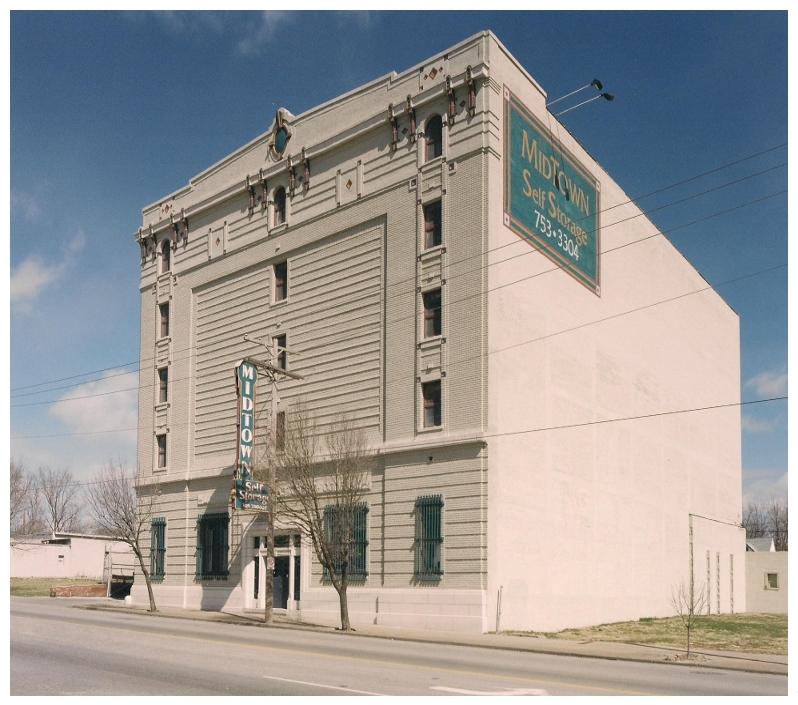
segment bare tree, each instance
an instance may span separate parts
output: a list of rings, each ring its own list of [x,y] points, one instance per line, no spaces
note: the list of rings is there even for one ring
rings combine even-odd
[[[156,612],[156,606],[152,588],[150,572],[144,558],[142,540],[146,528],[148,537],[156,499],[159,493],[157,486],[152,488],[148,493],[141,492],[137,493],[133,478],[123,463],[109,463],[96,476],[93,483],[88,486],[88,497],[96,525],[99,529],[130,546],[137,559],[148,590],[149,602],[149,611]]]
[[[767,530],[767,518],[761,507],[753,502],[746,505],[743,513],[742,524],[746,531],[746,538],[748,539],[765,537]]]
[[[348,609],[347,590],[356,563],[364,562],[365,556],[359,554],[360,549],[356,534],[359,526],[364,530],[365,512],[364,499],[367,491],[372,459],[363,431],[355,428],[349,420],[341,418],[322,437],[313,419],[302,405],[296,405],[290,414],[282,442],[284,450],[276,455],[278,490],[275,496],[278,516],[297,526],[311,542],[316,556],[326,577],[339,595],[341,630],[351,631]]]
[[[765,511],[769,531],[774,541],[776,551],[788,551],[788,509],[787,504],[775,499],[771,499],[770,503],[766,506]]]
[[[688,658],[690,658],[692,632],[706,605],[706,597],[704,585],[697,592],[694,586],[686,587],[683,582],[672,588],[671,603],[676,614],[680,619],[686,630],[687,636],[686,649]]]
[[[26,519],[31,503],[31,496],[37,492],[37,488],[33,479],[25,470],[23,465],[11,458],[10,465],[10,494],[9,498],[10,528],[12,535],[23,534],[27,524]]]
[[[55,470],[48,467],[38,469],[38,486],[44,506],[44,519],[50,532],[54,533],[73,530],[78,523],[78,518],[80,511],[80,504],[79,487],[74,480],[71,472],[65,469]]]

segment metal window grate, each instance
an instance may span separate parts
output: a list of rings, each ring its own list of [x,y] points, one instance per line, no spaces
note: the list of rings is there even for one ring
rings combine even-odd
[[[346,571],[350,579],[360,580],[366,578],[368,574],[367,567],[367,523],[368,507],[366,503],[361,503],[351,509],[352,513],[351,520],[347,522],[346,511],[342,506],[329,505],[324,508],[324,528],[326,541],[331,547],[336,562],[335,569],[336,576],[341,575],[346,561]],[[326,565],[323,572],[323,579],[329,580],[331,576]],[[348,551],[343,550],[347,543],[349,547]]]
[[[441,550],[443,541],[442,530],[442,514],[443,502],[441,494],[418,497],[415,504],[416,523],[415,544],[415,576],[422,579],[437,578],[443,574],[441,558]]]
[[[165,541],[166,519],[162,517],[152,519],[151,526],[150,574],[153,579],[162,579],[165,575],[165,562],[166,546]]]
[[[229,516],[225,514],[207,514],[198,518],[197,526],[196,575],[198,579],[226,579],[229,573],[228,564],[228,536]]]

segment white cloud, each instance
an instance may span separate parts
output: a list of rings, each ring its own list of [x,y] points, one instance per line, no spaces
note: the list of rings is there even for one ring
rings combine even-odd
[[[788,494],[788,485],[787,472],[783,470],[751,470],[745,469],[743,473],[744,480],[743,485],[743,506],[752,503],[766,504],[773,499],[781,500],[786,503]]]
[[[115,429],[130,428],[135,429],[124,434],[114,434],[115,438],[124,436],[129,440],[135,441],[137,421],[138,371],[128,373],[124,370],[111,370],[101,379],[80,385],[60,397],[60,401],[52,405],[49,411],[50,416],[60,421],[72,432],[84,433],[107,429]]]
[[[19,303],[30,302],[37,298],[44,288],[59,278],[63,271],[63,263],[55,264],[49,264],[44,262],[38,257],[34,255],[27,258],[14,268],[11,273],[10,288],[11,303]]]
[[[222,14],[214,11],[178,11],[168,10],[166,11],[154,11],[150,13],[158,22],[165,31],[174,34],[187,34],[194,35],[207,32],[218,33],[224,29],[224,23]]]
[[[11,204],[12,210],[19,214],[21,217],[30,222],[38,222],[43,214],[43,211],[39,203],[38,199],[30,194],[12,190],[11,195]]]
[[[237,46],[238,52],[246,56],[257,56],[275,36],[278,29],[291,22],[294,13],[286,11],[262,11],[257,22],[250,23],[253,28],[240,39]]]
[[[761,419],[745,414],[742,417],[742,429],[747,432],[754,433],[764,433],[773,431],[776,427],[776,421],[774,420]]]
[[[745,387],[754,390],[756,394],[765,397],[783,396],[787,394],[788,375],[785,369],[765,371],[751,378],[745,382]]]

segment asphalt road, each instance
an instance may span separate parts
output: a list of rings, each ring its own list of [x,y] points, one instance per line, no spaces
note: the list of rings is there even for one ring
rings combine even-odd
[[[638,663],[409,642],[326,633],[245,626],[75,609],[76,601],[45,598],[11,598],[10,695],[545,695],[787,695],[787,677],[694,667]]]

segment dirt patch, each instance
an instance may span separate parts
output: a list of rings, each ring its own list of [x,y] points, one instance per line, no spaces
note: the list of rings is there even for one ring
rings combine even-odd
[[[11,578],[10,591],[11,596],[30,597],[48,597],[52,588],[59,587],[90,586],[98,586],[102,587],[102,596],[105,596],[105,585],[95,579],[82,578],[74,579],[54,578]]]

